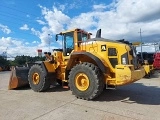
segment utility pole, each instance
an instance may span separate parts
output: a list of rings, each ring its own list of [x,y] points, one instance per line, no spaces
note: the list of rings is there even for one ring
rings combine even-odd
[[[5,53],[5,58],[7,61],[7,52],[8,48],[7,46]]]
[[[50,41],[51,43],[50,38],[50,34],[48,34],[49,40],[49,53],[50,51]]]
[[[156,42],[154,40],[154,44],[155,52],[157,51],[156,46]]]
[[[141,58],[143,62],[143,58],[142,49],[142,34],[141,36],[142,32],[140,27],[140,33],[139,31],[140,35],[141,45]]]

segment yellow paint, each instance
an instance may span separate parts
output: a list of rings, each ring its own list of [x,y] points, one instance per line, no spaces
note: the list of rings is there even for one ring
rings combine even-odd
[[[141,42],[133,42],[132,45],[135,46],[140,46],[141,44]]]
[[[86,91],[89,87],[89,83],[90,85],[89,80],[89,79],[87,75],[84,73],[78,73],[75,78],[75,84],[78,90],[82,91]]]
[[[55,72],[56,66],[55,64],[51,63],[48,61],[44,61],[44,64],[48,72]]]
[[[32,77],[33,84],[35,84],[35,85],[39,84],[40,80],[40,75],[38,73],[34,73]]]
[[[144,69],[145,69],[146,75],[150,73],[150,65],[143,65]]]
[[[109,40],[106,39],[106,41],[102,40],[97,41],[93,40],[93,41],[89,39],[90,40],[82,41],[78,40],[78,32],[81,32],[87,34],[88,38],[90,38],[90,34],[89,33],[79,29],[72,29],[74,30],[70,30],[66,31],[60,33],[64,34],[69,32],[73,32],[74,38],[74,50],[70,53],[79,52],[88,52],[100,59],[103,64],[106,68],[107,69],[106,73],[102,73],[104,74],[105,83],[109,85],[122,85],[130,83],[140,79],[144,76],[145,73],[144,68],[138,69],[140,70],[135,70],[133,65],[131,63],[132,58],[133,60],[133,56],[128,53],[132,49],[127,45],[122,43]],[[56,72],[56,77],[61,80],[65,81],[65,79],[66,73],[65,75],[66,67],[70,59],[71,61],[70,56],[65,56],[64,57],[63,52],[56,51],[52,54],[54,61],[54,62],[45,61],[44,63],[49,73],[50,72]],[[88,88],[89,84],[89,82],[88,78],[85,74],[79,73],[76,77],[75,81],[76,85],[79,90],[84,91]],[[94,64],[98,66],[98,63],[97,63],[92,59],[87,56],[83,55],[79,56],[77,55],[72,58],[72,62],[68,65],[72,67],[71,68],[78,64],[82,62],[89,62]],[[122,60],[121,56],[126,53],[127,53],[128,58],[129,62],[127,65],[122,65]],[[116,52],[116,55],[109,55],[109,54],[108,50],[114,48]],[[110,60],[112,59],[117,60],[118,65],[114,66],[113,67]]]
[[[134,70],[134,66],[132,65],[117,65],[116,68],[116,80],[115,84],[118,85],[124,85],[138,80],[142,78],[145,74],[145,72],[143,68],[142,68],[138,70]]]
[[[143,65],[143,66],[145,70],[145,74],[147,75],[152,74],[154,69],[153,65],[150,65],[146,64],[148,65]]]

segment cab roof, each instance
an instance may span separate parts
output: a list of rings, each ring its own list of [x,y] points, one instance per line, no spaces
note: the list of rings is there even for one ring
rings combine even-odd
[[[76,29],[65,30],[67,31],[60,32],[60,34],[64,34],[69,32],[78,31],[83,31],[84,33],[88,33],[88,32],[84,30],[79,28],[74,28]]]

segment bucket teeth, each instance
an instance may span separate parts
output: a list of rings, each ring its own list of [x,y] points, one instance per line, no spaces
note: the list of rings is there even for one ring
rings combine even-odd
[[[18,88],[24,86],[28,85],[29,84],[28,81],[28,76],[29,68],[27,67],[12,67],[11,70],[11,72],[9,84],[8,88],[9,90]]]

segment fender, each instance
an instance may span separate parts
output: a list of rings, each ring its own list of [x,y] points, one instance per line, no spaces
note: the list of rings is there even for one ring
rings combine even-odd
[[[70,59],[67,65],[67,70],[70,70],[73,66],[76,60],[84,56],[86,56],[90,58],[94,61],[95,61],[97,65],[103,73],[106,73],[107,70],[105,66],[99,58],[92,54],[88,52],[73,52],[70,57]]]
[[[52,71],[51,73],[47,68],[44,63],[44,61],[37,61],[33,63],[28,63],[29,69],[32,65],[37,64],[42,67],[44,74],[46,77],[47,78],[53,78],[53,75],[56,73]]]

